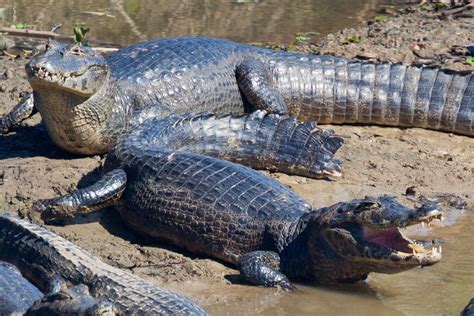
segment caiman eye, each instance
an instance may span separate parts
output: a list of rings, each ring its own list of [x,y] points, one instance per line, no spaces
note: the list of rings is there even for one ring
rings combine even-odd
[[[79,56],[84,56],[88,54],[83,50],[80,47],[80,46],[75,45],[70,48],[68,52],[69,54]]]
[[[354,213],[357,213],[368,210],[372,208],[378,208],[383,206],[378,202],[376,201],[364,201],[354,209]]]
[[[48,48],[47,44],[41,44],[34,47],[32,53],[32,57],[39,55],[41,53],[45,52]]]
[[[55,47],[59,45],[55,40],[51,39],[50,38],[44,46],[44,49],[45,51]]]

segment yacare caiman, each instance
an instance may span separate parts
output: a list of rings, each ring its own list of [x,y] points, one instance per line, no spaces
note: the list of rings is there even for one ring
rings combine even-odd
[[[427,249],[403,235],[399,228],[443,218],[435,204],[425,204],[416,209],[406,208],[388,196],[358,199],[315,210],[283,184],[248,167],[206,155],[217,152],[226,157],[258,157],[262,152],[280,163],[262,159],[258,164],[265,167],[265,161],[269,161],[273,167],[283,166],[289,168],[296,160],[317,161],[319,155],[337,148],[327,144],[339,143],[339,138],[331,134],[324,134],[310,122],[298,123],[295,119],[258,112],[250,115],[216,115],[170,116],[164,119],[149,120],[120,139],[106,158],[103,177],[91,186],[54,199],[37,201],[35,207],[46,220],[59,219],[111,205],[115,206],[125,223],[138,232],[164,240],[193,252],[210,256],[238,265],[242,276],[251,283],[272,286],[292,287],[288,279],[312,281],[320,283],[345,282],[363,280],[371,272],[394,273],[420,266],[429,266],[441,260],[441,248]],[[286,135],[275,144],[266,131],[272,127],[276,134]],[[290,137],[278,129],[284,126],[295,132]]]
[[[0,131],[7,132],[20,122],[38,111],[53,141],[59,146],[71,152],[86,154],[105,153],[111,149],[119,136],[149,118],[193,112],[233,113],[261,109],[271,113],[288,114],[298,119],[337,124],[348,123],[417,127],[446,131],[470,136],[474,136],[474,82],[471,72],[461,73],[429,67],[414,67],[397,64],[366,62],[338,57],[276,51],[244,45],[225,40],[203,37],[178,37],[137,43],[104,57],[88,47],[61,44],[51,41],[31,59],[25,69],[34,92],[0,120]]]
[[[72,243],[40,226],[4,213],[0,213],[0,259],[9,263],[0,264],[0,314],[25,313],[29,315],[133,315],[208,315],[205,311],[190,299],[157,286],[137,276],[107,264]],[[12,264],[20,269],[26,280]],[[75,286],[67,288],[66,282]],[[40,291],[47,293],[44,297]]]
[[[68,287],[66,282],[57,272],[49,281],[49,287],[46,296],[34,285],[22,275],[19,269],[14,265],[8,262],[0,261],[0,315],[24,315],[28,316],[41,315],[78,315],[111,316],[116,315],[116,310],[114,305],[108,301],[97,302],[90,294],[87,286],[83,284]],[[30,260],[28,270],[31,271],[34,265],[39,262],[36,260]],[[46,284],[48,278],[45,274],[39,284]],[[23,244],[20,242],[17,245],[19,249]],[[8,257],[3,254],[3,258]],[[68,271],[63,269],[61,272]]]

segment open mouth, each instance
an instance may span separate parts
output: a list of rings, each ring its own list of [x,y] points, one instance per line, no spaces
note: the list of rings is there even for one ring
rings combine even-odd
[[[434,264],[441,260],[442,247],[440,246],[432,245],[430,249],[424,247],[422,244],[412,240],[403,234],[400,227],[376,228],[365,226],[360,227],[362,237],[365,241],[379,249],[381,247],[388,252],[390,252],[389,257],[392,261],[399,262],[405,262],[408,264],[413,264],[425,266]],[[420,223],[423,225],[430,225],[433,220],[443,220],[443,216],[441,212],[432,212],[432,214],[423,218],[419,218],[416,223],[409,223],[412,225]]]

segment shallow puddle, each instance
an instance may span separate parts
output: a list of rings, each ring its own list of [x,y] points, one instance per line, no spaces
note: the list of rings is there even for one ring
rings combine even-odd
[[[342,285],[332,288],[297,285],[301,292],[297,293],[279,293],[269,289],[250,289],[242,294],[242,299],[226,304],[225,302],[206,307],[213,315],[358,315],[458,315],[461,310],[474,295],[474,237],[467,232],[471,231],[474,224],[474,212],[465,212],[462,219],[453,225],[445,227],[423,228],[418,225],[407,232],[410,236],[424,238],[428,235],[444,240],[442,261],[434,266],[421,269],[417,268],[413,270],[393,275],[371,274],[367,281],[352,285]]]

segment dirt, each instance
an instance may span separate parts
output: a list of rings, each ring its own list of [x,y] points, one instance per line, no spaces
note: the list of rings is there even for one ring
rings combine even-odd
[[[433,6],[425,5],[396,10],[387,8],[373,19],[366,22],[358,28],[350,28],[344,29],[337,33],[329,34],[320,41],[312,43],[311,33],[301,35],[301,41],[287,45],[279,45],[265,44],[278,49],[291,50],[356,58],[367,60],[418,65],[436,66],[461,71],[472,71],[474,67],[466,62],[470,53],[465,46],[474,44],[474,18],[474,8],[460,13],[461,16],[453,15],[445,15],[446,10],[442,10]]]
[[[345,144],[337,155],[344,163],[344,177],[337,181],[320,181],[280,174],[270,175],[292,188],[314,206],[319,207],[367,195],[392,194],[409,205],[413,204],[404,194],[409,186],[418,195],[432,196],[441,192],[455,194],[465,199],[470,207],[474,207],[474,138],[417,129],[408,129],[352,126],[324,126],[334,130],[345,138]],[[81,246],[111,265],[126,269],[166,287],[191,296],[203,306],[217,313],[222,305],[244,302],[250,313],[263,309],[277,299],[275,293],[239,284],[238,272],[230,267],[210,259],[198,257],[162,243],[146,240],[130,231],[111,208],[79,217],[76,224],[62,227],[47,226],[53,231]],[[53,197],[90,184],[99,178],[103,157],[81,157],[63,152],[51,142],[37,115],[9,134],[0,137],[0,210],[25,215],[34,200]],[[453,46],[461,47],[473,43],[472,21],[464,18],[438,20],[436,12],[417,9],[400,13],[381,22],[369,23],[357,29],[349,29],[329,36],[317,45],[303,44],[298,50],[316,49],[323,53],[352,57],[365,55],[373,59],[407,63],[419,63],[419,57],[413,53],[413,42],[417,44],[425,57],[433,58],[435,64],[455,69],[472,71],[474,67],[465,64],[466,57],[449,53]],[[4,74],[0,72],[0,115],[9,111],[18,101],[21,95],[30,90],[23,68],[28,59],[24,57],[14,58],[3,56],[0,60]],[[359,43],[345,43],[344,38],[353,35],[362,36]]]

